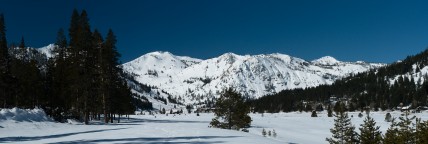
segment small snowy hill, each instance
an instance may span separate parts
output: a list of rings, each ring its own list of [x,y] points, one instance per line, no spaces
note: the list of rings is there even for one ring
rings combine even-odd
[[[49,117],[47,116],[43,110],[44,109],[35,108],[37,109],[25,109],[13,108],[11,109],[1,109],[0,112],[0,122],[4,120],[11,120],[20,122],[24,121],[33,122],[54,121]]]
[[[242,56],[231,53],[227,53],[215,58],[203,60],[188,57],[176,56],[168,52],[153,52],[144,55],[123,65],[124,70],[137,75],[136,80],[142,83],[150,86],[154,86],[174,96],[187,99],[186,103],[195,102],[216,96],[224,89],[229,87],[233,87],[245,96],[251,98],[257,98],[269,94],[273,94],[285,89],[304,88],[317,86],[323,84],[331,84],[337,79],[353,74],[384,66],[385,64],[358,62],[342,62],[328,56],[310,62],[297,58],[282,54],[254,55],[248,55]]]
[[[38,48],[35,49],[38,51],[38,52],[43,54],[46,55],[47,59],[48,58],[54,57],[53,48],[54,50],[55,46],[54,44],[49,44],[49,45],[44,47]]]
[[[326,56],[321,58],[320,58],[312,61],[313,64],[318,65],[333,65],[338,64],[341,62],[339,61],[334,58],[330,56]]]

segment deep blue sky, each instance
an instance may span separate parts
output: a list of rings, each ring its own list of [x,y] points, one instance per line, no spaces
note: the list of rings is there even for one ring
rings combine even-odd
[[[118,39],[117,46],[124,62],[134,59],[146,53],[154,51],[169,51],[177,55],[184,55],[203,59],[215,57],[227,52],[233,52],[239,54],[256,54],[283,53],[309,60],[328,55],[343,61],[354,61],[359,60],[390,63],[425,50],[428,45],[428,2],[424,1],[382,0],[264,0],[257,1],[249,0],[227,0],[223,1],[215,0],[187,0],[183,1],[171,0],[131,0],[117,1],[95,0],[43,0],[39,1],[29,0],[1,0],[0,5],[0,13],[4,13],[7,27],[7,35],[9,43],[20,41],[21,36],[25,37],[27,45],[35,47],[41,47],[55,42],[56,33],[59,28],[68,29],[71,13],[74,8],[87,10],[92,28],[98,28],[105,36],[107,29],[112,28]]]

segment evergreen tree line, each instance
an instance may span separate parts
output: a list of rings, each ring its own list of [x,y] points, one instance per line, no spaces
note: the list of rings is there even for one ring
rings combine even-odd
[[[360,143],[365,144],[392,144],[396,143],[401,144],[423,144],[428,143],[428,121],[422,121],[414,116],[410,118],[407,112],[404,117],[399,117],[398,123],[395,118],[392,121],[390,126],[387,130],[385,134],[382,134],[379,126],[376,126],[376,123],[372,117],[368,114],[363,124],[361,124],[359,129],[361,133],[356,133],[354,124],[352,126],[351,120],[348,116],[348,114],[343,111],[336,115],[334,126],[330,131],[333,135],[329,138],[326,138],[326,141],[332,144],[339,144],[352,143],[356,144]]]
[[[315,87],[303,89],[284,90],[276,94],[265,96],[251,102],[252,105],[257,112],[265,112],[263,111],[274,112],[284,111],[286,112],[299,110],[299,106],[302,101],[309,101],[313,102],[324,103],[329,100],[330,97],[345,98],[349,99],[351,103],[348,106],[353,110],[362,110],[366,107],[370,107],[376,110],[383,110],[396,108],[398,106],[402,105],[406,106],[411,104],[415,108],[419,106],[427,106],[428,102],[427,98],[428,92],[428,78],[426,74],[418,74],[416,79],[410,76],[406,76],[407,73],[415,73],[420,71],[423,67],[427,66],[428,60],[428,49],[416,55],[407,57],[404,61],[394,63],[378,69],[374,69],[337,80],[331,85],[322,85]],[[395,77],[398,75],[405,75],[403,76]]]
[[[84,9],[81,13],[74,9],[71,19],[70,26],[68,30],[69,41],[63,29],[58,30],[55,46],[52,52],[54,56],[48,59],[45,65],[39,65],[36,60],[28,58],[24,55],[9,54],[11,49],[7,47],[6,34],[6,30],[4,22],[4,16],[0,15],[0,91],[2,108],[9,108],[13,107],[26,108],[32,108],[39,107],[44,109],[46,113],[58,121],[64,121],[65,119],[72,118],[84,121],[86,125],[92,119],[100,119],[102,114],[106,123],[113,122],[116,113],[120,121],[120,115],[127,114],[134,112],[133,99],[132,94],[125,78],[125,74],[119,64],[119,59],[120,55],[117,51],[116,46],[116,37],[110,28],[107,35],[104,39],[98,30],[91,31],[88,15]],[[18,50],[26,50],[23,38]]]

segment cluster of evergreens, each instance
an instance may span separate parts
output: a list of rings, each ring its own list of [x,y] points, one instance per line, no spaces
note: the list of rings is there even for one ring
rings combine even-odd
[[[41,65],[36,60],[26,57],[25,53],[26,49],[23,39],[18,50],[23,50],[18,55],[9,51],[15,49],[14,47],[9,48],[6,39],[6,29],[3,15],[0,16],[0,100],[2,109],[14,107],[25,108],[30,108],[39,107],[44,109],[48,115],[52,116],[56,121],[63,121],[68,118],[73,118],[84,121],[87,125],[90,119],[99,119],[103,115],[105,123],[112,122],[115,114],[119,115],[133,113],[135,108],[132,103],[137,101],[132,98],[131,90],[127,85],[124,72],[119,65],[119,59],[120,55],[116,49],[116,38],[111,29],[105,38],[96,29],[92,32],[89,22],[88,16],[85,10],[80,13],[74,9],[71,19],[70,27],[68,31],[69,37],[68,41],[62,28],[58,32],[57,39],[53,52],[55,56],[48,59],[46,63]]]
[[[414,116],[410,118],[407,112],[404,117],[399,117],[400,121],[397,122],[393,119],[390,126],[384,135],[382,133],[373,118],[371,118],[369,114],[359,128],[360,132],[359,134],[355,131],[355,127],[352,125],[351,120],[346,112],[341,112],[336,115],[334,126],[331,130],[332,137],[326,139],[329,143],[334,144],[352,143],[375,144],[385,143],[386,144],[398,143],[415,144],[423,144],[428,143],[428,121],[422,121]]]
[[[235,91],[231,88],[229,88],[224,91],[217,100],[215,106],[214,113],[216,117],[212,119],[210,125],[213,127],[226,129],[230,129],[247,131],[248,130],[244,129],[249,127],[251,123],[251,117],[247,114],[250,112],[250,108],[245,102],[244,104],[244,99],[239,93]]]
[[[404,61],[394,63],[384,67],[357,74],[338,80],[331,85],[322,85],[315,87],[303,89],[285,90],[276,94],[265,96],[251,102],[251,104],[256,112],[275,112],[284,111],[286,112],[299,110],[299,105],[304,101],[309,102],[324,103],[329,100],[330,97],[345,98],[349,100],[350,110],[362,110],[367,107],[370,107],[376,110],[383,110],[396,108],[398,106],[402,105],[406,106],[411,104],[413,107],[424,106],[428,106],[427,94],[428,96],[428,77],[425,75],[417,75],[418,78],[414,78],[415,75],[411,76],[406,76],[407,72],[413,74],[418,72],[424,67],[428,65],[428,49],[416,55],[407,57]],[[398,75],[405,75],[403,76],[395,77]]]

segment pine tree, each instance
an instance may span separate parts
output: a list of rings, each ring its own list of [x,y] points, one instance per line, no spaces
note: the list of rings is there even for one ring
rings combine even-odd
[[[4,15],[0,13],[0,90],[1,106],[5,108],[10,106],[11,94],[10,88],[12,81],[12,79],[10,71],[10,59],[7,45],[6,34],[6,28],[5,24]]]
[[[418,144],[424,144],[428,143],[428,121],[421,122],[420,118],[417,123],[417,127],[415,136],[416,142]]]
[[[311,117],[317,117],[317,115],[316,111],[312,111]]]
[[[277,135],[276,131],[273,129],[272,134],[273,137],[276,137]]]
[[[60,122],[64,121],[66,116],[69,116],[69,109],[71,109],[70,98],[68,94],[71,91],[68,87],[70,83],[68,79],[69,75],[67,71],[70,65],[67,60],[66,50],[67,46],[67,40],[63,29],[58,29],[57,36],[54,49],[52,51],[56,56],[53,58],[49,58],[47,66],[48,67],[46,76],[47,82],[46,87],[48,91],[47,94],[50,100],[47,105],[49,105],[49,109],[47,109],[47,113],[51,115],[55,120]]]
[[[262,134],[265,138],[266,134],[267,134],[265,129],[263,127],[262,132]]]
[[[412,126],[414,125],[413,121],[415,120],[416,116],[410,117],[409,116],[409,115],[406,111],[405,113],[405,117],[399,117],[400,121],[399,123],[398,121],[399,132],[398,130],[399,136],[399,138],[401,142],[406,143],[415,143],[415,134],[414,132],[416,131],[414,127]]]
[[[127,85],[124,79],[125,75],[123,72],[122,67],[118,66],[119,64],[119,59],[120,55],[117,51],[116,46],[116,41],[117,43],[116,37],[111,29],[110,29],[105,39],[104,44],[102,48],[101,67],[102,71],[101,76],[103,80],[102,82],[106,89],[107,89],[104,94],[103,103],[106,103],[107,107],[106,106],[107,111],[111,111],[117,107],[118,113],[128,113],[133,110],[132,103],[132,98],[129,87]],[[116,95],[113,93],[117,93]],[[119,102],[121,103],[116,103]],[[110,107],[109,105],[110,102]]]
[[[398,125],[395,118],[394,117],[391,121],[390,127],[388,129],[385,134],[383,141],[384,144],[387,144],[400,143],[399,138],[399,134]]]
[[[216,103],[214,112],[216,116],[211,123],[212,126],[215,127],[227,129],[234,129],[238,130],[242,128],[246,128],[250,126],[251,121],[251,117],[249,116],[248,115],[250,111],[250,107],[244,103],[244,101],[240,94],[236,92],[231,88],[229,88],[222,93],[220,97],[217,101]],[[223,120],[225,122],[219,122],[219,120]]]
[[[333,114],[331,109],[328,109],[328,117],[333,117]]]
[[[360,142],[363,144],[378,144],[382,142],[382,136],[380,131],[379,130],[380,127],[375,125],[377,124],[376,123],[373,118],[371,118],[368,114],[363,124],[361,124],[360,131]]]
[[[18,51],[17,55],[18,53],[18,58],[21,60],[25,61],[29,61],[28,52],[27,54],[27,49],[24,47],[26,47],[24,37],[21,37],[21,41],[18,47],[18,48],[17,52]]]
[[[333,138],[326,138],[326,142],[327,141],[332,144],[336,144],[337,143],[341,144],[350,143],[358,143],[359,140],[358,135],[355,131],[355,127],[352,125],[351,120],[348,116],[348,114],[343,112],[340,112],[336,117],[335,121],[334,128],[330,129],[331,133],[333,134],[332,137]]]
[[[391,122],[392,121],[392,117],[390,113],[387,113],[385,116],[385,121],[387,122]]]
[[[338,103],[337,101],[334,107],[334,110],[337,116],[339,113],[342,113],[346,111],[345,106],[342,102],[338,101]]]
[[[394,118],[392,121],[390,127],[385,134],[384,143],[415,143],[416,133],[415,134],[416,129],[412,126],[414,125],[413,120],[415,120],[416,117],[415,116],[411,117],[409,117],[409,115],[406,111],[405,116],[406,117],[399,117],[400,122],[396,123]]]
[[[19,45],[19,48],[25,48],[25,42],[24,37],[21,37],[21,41]]]

